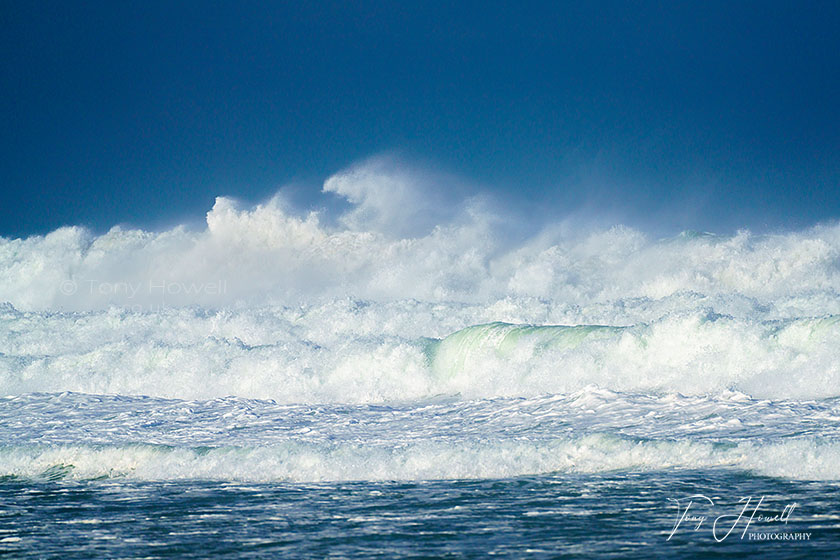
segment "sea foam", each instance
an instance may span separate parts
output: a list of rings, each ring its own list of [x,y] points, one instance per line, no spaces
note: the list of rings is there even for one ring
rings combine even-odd
[[[526,228],[508,227],[488,198],[447,199],[425,176],[397,170],[380,162],[366,163],[326,180],[325,193],[346,198],[349,208],[336,217],[322,211],[297,211],[281,195],[248,209],[230,198],[218,197],[202,229],[179,227],[156,233],[117,227],[99,236],[79,227],[63,227],[45,236],[0,240],[0,300],[26,311],[92,311],[117,306],[139,311],[194,304],[215,309],[235,305],[307,303],[346,297],[364,301],[413,300],[445,304],[458,303],[492,305],[509,297],[547,302],[550,309],[577,306],[579,324],[633,323],[658,318],[638,307],[693,293],[723,313],[751,311],[772,319],[840,314],[840,225],[830,224],[779,235],[754,235],[745,230],[728,236],[688,233],[661,240],[625,226],[600,229],[565,221]],[[513,322],[546,323],[522,310],[522,318]]]
[[[157,232],[118,227],[100,235],[75,226],[24,239],[0,239],[0,455],[0,476],[46,479],[229,479],[262,481],[381,480],[502,477],[559,472],[727,468],[786,478],[837,480],[840,375],[840,224],[772,235],[684,233],[663,240],[629,227],[584,227],[581,220],[512,224],[488,197],[457,198],[429,184],[449,178],[399,168],[385,160],[371,160],[326,180],[323,195],[344,198],[343,211],[298,210],[280,195],[254,207],[220,196],[199,228],[180,226]]]
[[[759,475],[812,480],[840,480],[840,445],[801,440],[768,444],[744,443],[729,445],[687,441],[631,441],[603,434],[589,436],[543,442],[514,441],[485,443],[469,442],[423,442],[388,448],[345,444],[325,446],[297,443],[249,448],[171,448],[153,445],[103,446],[0,447],[0,476],[54,480],[63,479],[133,478],[143,480],[212,479],[268,482],[277,481],[306,482],[352,480],[408,480],[498,478],[560,472],[590,473],[620,470],[647,470],[729,468],[748,471]]]
[[[6,307],[0,326],[0,393],[8,395],[35,392],[74,392],[143,395],[187,399],[239,396],[289,402],[379,402],[421,399],[440,394],[458,394],[467,399],[566,393],[591,385],[619,391],[675,392],[700,395],[734,389],[761,398],[824,398],[840,396],[840,317],[763,321],[698,312],[674,312],[652,322],[625,326],[534,326],[497,323],[470,326],[441,337],[420,335],[440,333],[440,324],[482,319],[485,309],[467,307],[445,318],[435,316],[440,309],[419,304],[382,306],[347,302],[335,302],[306,308],[251,308],[235,311],[172,309],[156,313],[133,313],[114,309],[105,312],[63,313],[22,312]],[[409,329],[398,326],[415,321]]]

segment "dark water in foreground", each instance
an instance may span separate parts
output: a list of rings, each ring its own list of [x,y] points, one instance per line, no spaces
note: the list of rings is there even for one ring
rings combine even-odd
[[[707,557],[840,558],[840,483],[790,482],[725,470],[579,475],[546,475],[493,480],[392,483],[372,482],[321,484],[239,484],[228,482],[39,481],[6,478],[0,481],[0,558],[269,558],[273,557],[340,558],[378,557],[385,558],[459,557],[546,558],[561,557],[594,558]],[[741,538],[752,505],[728,537],[717,543],[710,526],[720,516],[718,538],[723,537],[745,505],[740,498],[764,499],[745,535]],[[708,517],[695,532],[696,521],[685,521],[668,541],[678,517],[677,504],[668,499],[683,499],[696,494],[706,495],[714,504],[697,497],[688,514]],[[809,540],[773,540],[781,533],[809,535]],[[769,518],[783,513],[788,505],[789,520],[756,520],[759,514]],[[762,532],[763,540],[748,537]]]

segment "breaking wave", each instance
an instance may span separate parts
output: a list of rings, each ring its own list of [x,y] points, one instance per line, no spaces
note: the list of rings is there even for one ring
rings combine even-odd
[[[244,208],[231,198],[219,197],[207,215],[205,228],[192,229],[181,226],[160,233],[117,227],[99,236],[79,227],[63,227],[45,236],[0,240],[0,300],[26,311],[91,311],[115,306],[139,311],[193,305],[216,309],[233,305],[298,304],[346,297],[367,301],[412,300],[444,304],[503,305],[506,298],[542,301],[549,313],[578,313],[572,324],[627,324],[656,319],[662,307],[701,301],[721,313],[753,312],[772,319],[840,314],[840,225],[827,225],[780,235],[755,235],[743,230],[730,237],[686,232],[674,238],[656,239],[634,229],[619,226],[605,229],[581,226],[581,221],[568,219],[540,226],[499,211],[490,198],[477,196],[461,200],[444,195],[437,178],[405,170],[392,163],[373,160],[330,178],[324,185],[325,196],[344,197],[350,208],[335,217],[324,211],[298,211],[280,196],[251,208]],[[522,318],[508,322],[550,324],[520,308]]]
[[[840,391],[840,224],[774,235],[687,233],[661,240],[627,227],[595,228],[572,219],[544,225],[508,223],[486,197],[457,199],[429,185],[441,177],[408,171],[383,160],[372,160],[327,180],[323,192],[346,200],[344,212],[298,211],[280,196],[250,208],[221,196],[200,227],[153,232],[117,227],[101,235],[74,226],[26,239],[0,239],[0,343],[0,476],[40,479],[229,479],[262,481],[396,480],[503,477],[554,472],[727,468],[792,479],[840,480],[837,401]]]
[[[138,314],[121,311],[61,314],[25,313],[7,307],[1,318],[0,391],[4,394],[71,391],[193,399],[238,396],[288,402],[376,402],[421,399],[440,394],[457,394],[469,398],[567,393],[592,385],[620,391],[708,394],[734,389],[760,398],[826,398],[840,395],[840,317],[759,322],[712,314],[674,313],[651,323],[623,326],[535,326],[494,323],[468,327],[441,338],[413,336],[409,338],[385,331],[374,319],[393,322],[392,328],[434,313],[419,304],[403,310],[348,303],[307,309],[269,308],[211,312],[192,309],[169,310],[158,314]],[[433,317],[427,317],[430,332],[435,328]]]
[[[106,446],[0,447],[0,476],[54,480],[65,479],[133,478],[143,480],[211,479],[267,482],[278,481],[310,482],[329,481],[499,478],[559,472],[591,473],[628,470],[638,471],[672,469],[734,468],[760,475],[809,480],[835,480],[840,478],[840,445],[823,443],[817,440],[794,440],[772,444],[748,443],[728,444],[685,441],[635,441],[604,434],[542,442],[515,441],[487,443],[458,442],[454,444],[426,442],[388,448],[358,445],[321,446],[297,443],[247,448],[176,448],[152,445]]]

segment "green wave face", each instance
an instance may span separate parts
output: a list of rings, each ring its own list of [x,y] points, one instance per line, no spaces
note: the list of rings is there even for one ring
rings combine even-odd
[[[547,326],[517,325],[499,322],[472,326],[458,331],[431,345],[427,350],[432,369],[438,378],[451,378],[464,369],[465,365],[475,358],[493,356],[503,359],[532,358],[548,351],[561,351],[575,348],[585,341],[611,338],[621,333],[626,328],[595,325],[563,326]]]

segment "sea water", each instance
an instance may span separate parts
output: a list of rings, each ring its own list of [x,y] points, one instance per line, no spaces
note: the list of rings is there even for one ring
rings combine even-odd
[[[154,232],[117,228],[100,235],[75,227],[0,244],[0,372],[0,556],[12,558],[317,557],[615,557],[696,556],[831,557],[840,551],[840,225],[774,235],[690,233],[660,239],[626,227],[548,226],[533,234],[512,235],[480,201],[469,201],[430,224],[398,219],[402,206],[370,189],[352,190],[345,176],[328,185],[335,192],[352,192],[353,207],[332,223],[317,212],[300,215],[278,199],[249,209],[219,198],[203,226]]]

